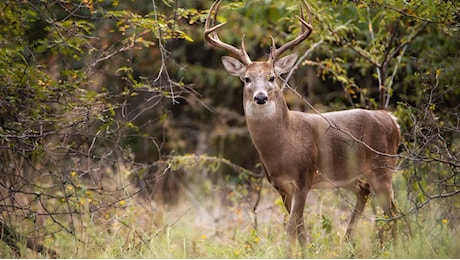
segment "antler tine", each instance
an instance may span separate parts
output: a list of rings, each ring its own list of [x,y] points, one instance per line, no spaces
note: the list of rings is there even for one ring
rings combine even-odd
[[[240,59],[246,66],[253,62],[251,60],[245,49],[244,40],[244,36],[243,34],[241,46],[242,45],[241,50],[229,44],[222,42],[219,37],[216,31],[226,23],[215,25],[217,19],[217,15],[218,9],[222,0],[218,0],[214,2],[209,11],[205,24],[205,39],[212,45],[219,48],[222,48],[230,52]],[[209,28],[212,21],[213,27]]]
[[[300,34],[293,40],[290,41],[286,43],[279,48],[276,48],[274,40],[272,36],[272,46],[269,60],[276,61],[279,57],[280,55],[286,51],[286,50],[294,47],[310,36],[311,32],[312,34],[313,29],[311,25],[312,18],[311,14],[311,10],[309,6],[305,0],[302,0],[303,4],[304,3],[308,10],[309,14],[309,22],[308,24],[305,20],[302,4],[301,7],[301,17],[297,16],[296,17],[298,18],[302,25]]]

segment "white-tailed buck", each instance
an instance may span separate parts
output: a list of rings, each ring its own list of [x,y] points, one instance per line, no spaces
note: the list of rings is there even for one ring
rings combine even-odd
[[[306,23],[302,7],[299,19],[302,25],[302,30],[296,38],[276,49],[274,41],[267,61],[251,61],[245,49],[243,36],[241,50],[221,41],[216,32],[223,24],[216,25],[217,13],[221,0],[217,0],[210,8],[205,26],[205,38],[210,44],[228,51],[237,58],[223,56],[222,62],[226,70],[231,74],[240,78],[244,83],[243,103],[246,122],[253,143],[260,157],[269,181],[279,193],[289,214],[287,226],[287,234],[290,242],[297,237],[301,246],[306,246],[307,236],[303,218],[303,213],[307,195],[310,189],[339,188],[350,190],[356,194],[357,200],[346,234],[347,239],[351,237],[371,192],[375,194],[386,215],[391,219],[395,218],[396,210],[392,195],[392,177],[396,164],[395,156],[400,142],[400,134],[399,127],[394,117],[388,111],[373,111],[358,109],[317,114],[312,114],[289,110],[281,90],[277,83],[279,76],[292,70],[298,56],[294,53],[281,58],[281,54],[305,40],[312,32],[311,21]],[[396,236],[396,225],[390,225],[394,239]],[[310,11],[307,3],[303,0],[304,5]]]

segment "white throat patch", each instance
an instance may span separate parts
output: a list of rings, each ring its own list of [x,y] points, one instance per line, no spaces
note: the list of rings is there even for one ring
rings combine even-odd
[[[261,105],[257,104],[254,102],[250,101],[246,101],[245,106],[245,115],[248,119],[255,120],[266,120],[271,118],[275,115],[276,111],[276,106],[275,102],[271,101],[269,101],[265,104]]]

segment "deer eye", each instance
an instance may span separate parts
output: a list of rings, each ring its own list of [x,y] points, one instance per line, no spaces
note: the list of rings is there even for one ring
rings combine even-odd
[[[245,83],[250,83],[251,81],[252,80],[248,77],[245,77],[244,80]]]
[[[268,78],[269,82],[274,82],[275,78],[274,76],[269,76]]]

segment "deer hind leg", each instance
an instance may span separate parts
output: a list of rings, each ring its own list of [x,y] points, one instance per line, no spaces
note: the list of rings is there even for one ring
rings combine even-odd
[[[377,177],[372,179],[370,183],[371,187],[375,194],[378,202],[382,208],[386,217],[389,218],[388,225],[393,238],[393,242],[396,242],[397,238],[397,227],[395,218],[397,214],[397,208],[395,203],[393,199],[392,182],[392,178],[391,173],[387,172],[386,173]]]
[[[356,194],[357,200],[354,208],[353,213],[346,231],[346,238],[347,240],[351,240],[357,225],[359,218],[360,218],[365,207],[370,193],[370,189],[369,184],[359,180],[354,187],[354,193]]]

